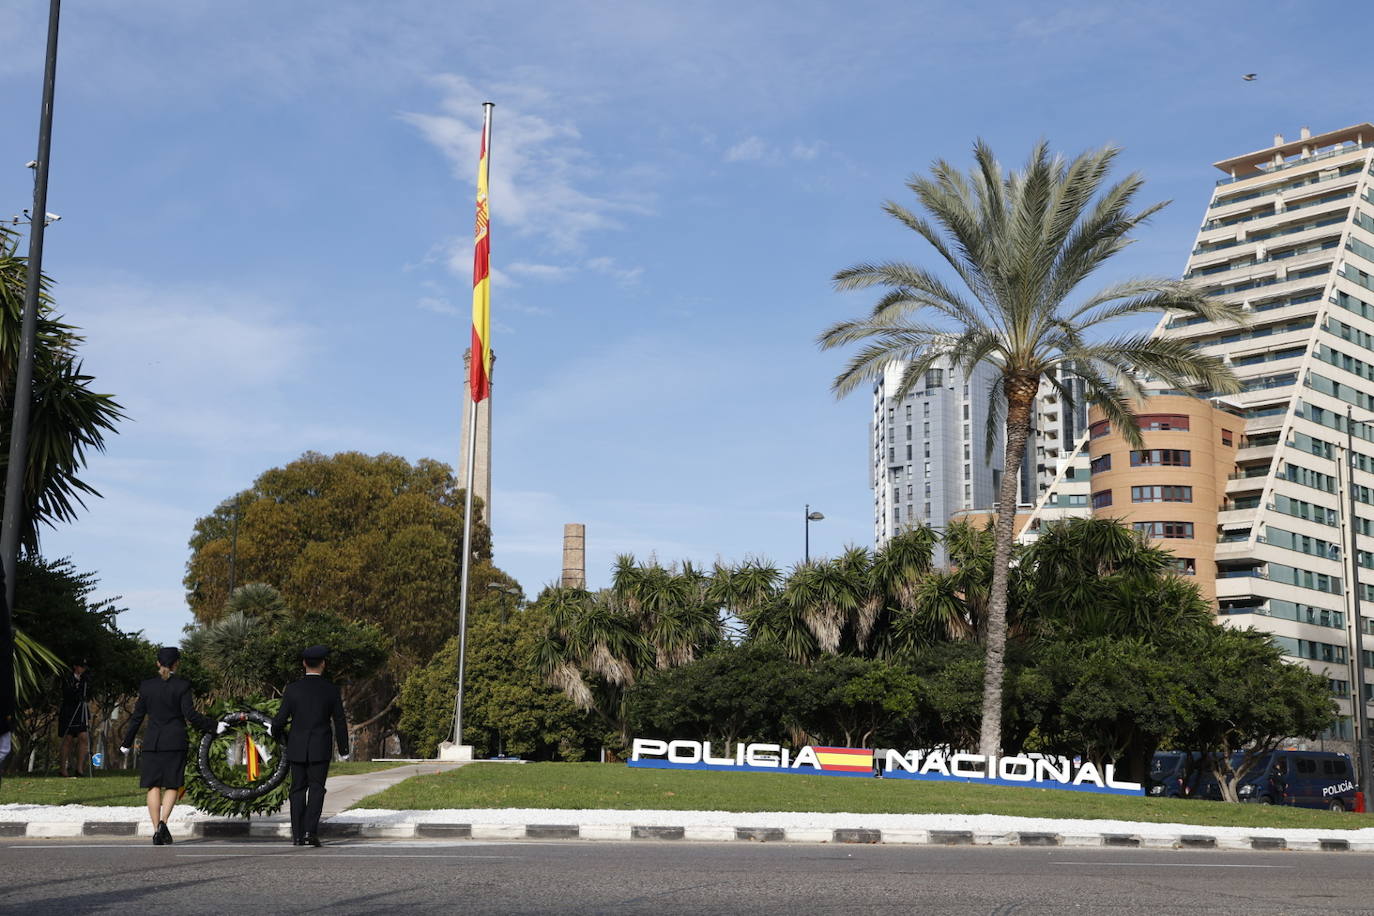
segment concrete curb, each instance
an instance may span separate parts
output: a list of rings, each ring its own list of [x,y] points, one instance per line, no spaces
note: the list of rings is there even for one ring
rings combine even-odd
[[[761,826],[741,827],[689,825],[583,824],[447,823],[425,822],[370,824],[365,821],[322,821],[320,836],[333,839],[360,838],[466,840],[575,840],[689,842],[809,843],[956,846],[1111,847],[1200,850],[1312,851],[1374,853],[1374,842],[1334,837],[1311,839],[1267,835],[1243,837],[1197,833],[1182,834],[1068,833],[962,830],[885,830],[860,828],[806,829]],[[0,821],[0,838],[152,837],[148,821]],[[177,838],[289,838],[289,824],[282,818],[251,820],[205,818],[172,824]]]

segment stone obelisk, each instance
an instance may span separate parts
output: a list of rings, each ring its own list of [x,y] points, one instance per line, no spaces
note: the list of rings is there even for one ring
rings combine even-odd
[[[563,552],[563,567],[560,583],[563,588],[586,588],[585,539],[585,524],[569,523],[564,525]]]
[[[482,502],[482,510],[473,517],[483,519],[490,531],[491,523],[491,411],[493,396],[488,396],[477,405],[477,431],[473,495]],[[462,405],[462,423],[460,455],[466,456],[470,434],[471,398],[469,369],[471,353],[470,347],[464,354],[464,395]],[[458,461],[458,485],[460,489],[467,487],[465,461]],[[494,366],[496,359],[493,351],[491,385],[494,395]]]

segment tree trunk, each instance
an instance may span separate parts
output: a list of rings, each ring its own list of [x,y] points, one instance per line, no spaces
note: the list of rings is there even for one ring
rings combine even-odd
[[[985,669],[979,753],[986,756],[1001,754],[1002,701],[1006,646],[1009,569],[1014,538],[1018,483],[1026,444],[1031,429],[1032,413],[1039,384],[1039,376],[1009,375],[1003,379],[1003,390],[1007,405],[1004,466],[996,507],[993,573],[985,624]]]

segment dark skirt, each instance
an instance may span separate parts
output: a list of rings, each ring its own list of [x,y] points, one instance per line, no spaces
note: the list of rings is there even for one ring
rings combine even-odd
[[[144,751],[140,758],[140,788],[180,789],[185,781],[184,773],[187,760],[187,750],[173,751]]]

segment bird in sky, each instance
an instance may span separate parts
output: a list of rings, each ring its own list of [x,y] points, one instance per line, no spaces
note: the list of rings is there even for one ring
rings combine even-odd
[[[1256,73],[1243,74],[1242,79],[1245,81],[1254,81],[1257,77]]]

